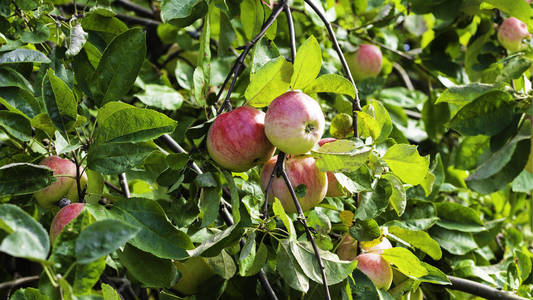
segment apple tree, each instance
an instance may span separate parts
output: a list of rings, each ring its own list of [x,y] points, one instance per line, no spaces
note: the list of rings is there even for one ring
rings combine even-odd
[[[337,0],[0,0],[0,297],[7,299],[477,299],[533,299],[533,105],[532,101],[533,51],[533,10],[529,0]]]

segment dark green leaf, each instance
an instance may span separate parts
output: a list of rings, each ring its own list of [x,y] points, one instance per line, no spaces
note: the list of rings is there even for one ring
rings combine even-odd
[[[56,76],[52,69],[48,69],[46,76],[43,78],[42,87],[42,93],[44,102],[49,116],[56,128],[63,131],[70,129],[74,124],[77,118],[77,102],[73,92],[63,80]]]
[[[33,93],[33,88],[30,82],[22,75],[14,69],[6,67],[0,67],[0,87],[18,87],[26,90]]]
[[[107,143],[94,145],[90,147],[87,158],[87,167],[103,174],[116,174],[125,172],[140,164],[153,152],[157,149],[152,143],[146,142],[141,143]]]
[[[0,194],[1,196],[29,194],[41,190],[56,181],[55,177],[53,177],[53,171],[44,166],[37,165],[26,163],[13,163],[0,167]]]
[[[148,84],[144,86],[144,92],[133,95],[138,98],[140,101],[149,106],[165,110],[176,110],[180,108],[183,101],[183,96],[172,88],[164,85]]]
[[[19,113],[30,119],[33,118],[41,112],[41,108],[39,104],[35,98],[32,93],[24,89],[17,87],[6,87],[4,88],[0,88],[0,104],[4,105],[8,110]]]
[[[350,235],[358,241],[371,241],[376,239],[380,237],[381,231],[377,222],[373,219],[369,219],[367,220],[356,220],[353,226],[351,226],[349,231]]]
[[[161,7],[161,18],[164,22],[168,22],[178,27],[185,27],[191,24],[196,20],[203,17],[207,13],[208,7],[207,3],[203,0],[164,0]]]
[[[17,49],[0,55],[0,64],[24,63],[30,62],[31,63],[49,63],[52,61],[48,57],[41,52],[34,50],[22,48]]]
[[[30,141],[32,134],[32,130],[30,121],[22,115],[18,113],[6,111],[1,110],[0,113],[0,125],[4,130],[17,139],[21,141],[26,142]]]
[[[444,229],[438,226],[435,226],[430,229],[429,233],[433,239],[435,239],[440,245],[443,248],[449,252],[456,255],[464,255],[469,252],[473,250],[478,248],[478,246],[470,233],[451,230]]]

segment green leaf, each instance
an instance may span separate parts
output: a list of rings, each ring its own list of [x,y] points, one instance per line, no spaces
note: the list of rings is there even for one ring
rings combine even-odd
[[[296,232],[291,220],[289,218],[285,212],[281,203],[276,197],[275,200],[273,204],[272,203],[272,208],[275,216],[279,218],[280,219],[287,230],[291,239],[296,239]]]
[[[344,171],[356,171],[360,166],[366,162],[367,158],[371,151],[371,148],[358,142],[347,140],[338,140],[325,144],[316,150],[312,150],[311,154],[316,160],[317,167],[324,172],[329,171],[333,172]]]
[[[392,193],[392,188],[390,183],[386,179],[380,178],[374,188],[373,192],[366,192],[361,195],[361,204],[357,208],[355,212],[355,219],[362,220],[367,220],[372,219],[378,216],[385,211],[388,206],[390,197]]]
[[[15,70],[11,68],[5,67],[0,67],[0,87],[4,88],[5,87],[18,87],[26,90],[33,93],[34,92],[33,88],[31,84],[25,77]]]
[[[276,260],[277,262],[277,270],[282,279],[292,288],[298,291],[307,292],[309,288],[309,280],[302,269],[299,265],[296,258],[292,255],[289,242],[286,240],[282,240]]]
[[[401,144],[396,144],[389,148],[387,152],[383,157],[383,159],[387,164],[394,174],[406,183],[413,185],[421,184],[429,170],[429,160],[420,156],[417,150],[417,147],[413,145]]]
[[[0,196],[19,195],[30,194],[46,187],[56,181],[54,176],[52,170],[44,166],[37,165],[26,163],[14,163],[0,167]]]
[[[440,245],[443,248],[449,252],[456,255],[464,255],[473,250],[477,249],[478,247],[471,233],[445,229],[438,226],[435,226],[430,229],[429,233],[433,239],[435,239]]]
[[[284,57],[280,56],[266,64],[251,76],[250,83],[244,93],[249,105],[256,107],[263,107],[267,106],[277,97],[286,92],[290,85],[289,81],[293,70],[292,68],[292,64],[286,61]]]
[[[104,300],[121,300],[121,297],[110,285],[103,283],[101,284],[101,288]]]
[[[264,13],[262,4],[256,0],[243,0],[240,5],[240,18],[246,38],[250,40],[256,36],[260,31],[263,25]]]
[[[10,300],[49,300],[51,299],[47,296],[41,293],[38,289],[32,288],[21,288],[17,290],[16,290],[11,297]]]
[[[75,268],[74,281],[72,286],[74,294],[80,295],[89,293],[93,287],[99,280],[106,267],[106,257],[102,257],[92,262],[87,264],[77,264]]]
[[[82,24],[77,24],[71,28],[69,38],[69,46],[65,54],[67,57],[71,57],[77,55],[82,49],[86,42],[88,37],[88,33],[84,31],[81,25]]]
[[[440,226],[447,229],[460,231],[467,232],[478,232],[486,230],[480,216],[480,213],[469,207],[466,207],[458,203],[448,202],[436,203],[437,212],[440,219],[437,223]]]
[[[48,235],[42,225],[35,220],[19,207],[11,204],[0,204],[0,228],[8,234],[0,242],[0,251],[15,257],[19,257],[43,262],[46,258],[50,249],[50,243]]]
[[[304,93],[308,94],[321,93],[327,92],[347,95],[351,97],[355,97],[355,90],[352,84],[349,80],[342,76],[335,74],[325,74],[311,81],[304,89]]]
[[[26,63],[44,63],[46,64],[51,63],[51,60],[45,55],[42,52],[34,50],[22,48],[19,48],[12,51],[4,53],[5,54],[0,55],[0,64]]]
[[[386,140],[392,131],[393,128],[391,119],[388,113],[386,108],[379,102],[373,99],[372,102],[368,104],[363,107],[361,112],[356,112],[359,119],[358,127],[360,132],[362,136],[371,136],[375,143],[380,143]]]
[[[122,142],[138,142],[155,138],[161,135],[173,132],[176,126],[176,122],[165,115],[154,110],[138,108],[121,102],[112,102],[103,106],[99,111],[97,120],[98,128],[97,143]]]
[[[233,260],[232,256],[227,253],[226,250],[222,250],[217,256],[206,258],[206,262],[210,269],[217,275],[226,280],[230,279],[236,274],[237,268]]]
[[[59,155],[73,151],[83,146],[79,143],[72,145],[69,144],[61,134],[59,131],[55,131],[55,144],[54,144],[57,155]]]
[[[109,17],[103,16],[99,14],[89,12],[85,17],[81,19],[81,23],[82,27],[85,31],[93,31],[107,33],[114,35],[117,35],[124,32],[128,30],[128,26],[115,17]]]
[[[240,205],[240,200],[239,191],[236,185],[233,177],[231,173],[225,170],[222,171],[222,172],[227,183],[230,193],[232,208],[232,213],[234,220],[235,223],[239,223],[241,219],[240,212],[239,213]]]
[[[77,118],[77,101],[72,91],[64,81],[57,77],[52,69],[48,69],[47,73],[43,80],[42,87],[42,93],[44,102],[49,116],[56,128],[62,131],[66,131],[72,127]]]
[[[422,105],[427,99],[427,95],[419,91],[413,90],[412,91],[404,87],[393,87],[391,88],[381,89],[376,93],[375,98],[380,99],[383,103],[396,106],[400,106],[404,108],[414,108]]]
[[[153,152],[158,149],[151,142],[142,142],[140,143],[107,143],[94,145],[90,147],[87,158],[87,167],[103,174],[117,174],[125,172],[140,164]]]
[[[178,273],[176,268],[170,260],[159,258],[147,252],[142,251],[130,245],[126,245],[123,251],[117,251],[120,262],[134,278],[141,282],[144,287],[161,288],[172,286],[178,278]]]
[[[254,275],[260,271],[263,266],[266,262],[268,254],[268,250],[266,246],[261,242],[256,252],[255,245],[255,239],[250,235],[247,240],[247,242],[241,251],[239,258],[239,275],[244,276],[250,276]]]
[[[300,89],[304,89],[316,78],[320,71],[322,64],[322,55],[320,46],[314,36],[311,35],[298,49],[294,63],[294,71],[291,77],[290,84],[291,90]]]
[[[18,113],[1,110],[0,113],[0,126],[8,133],[17,139],[21,141],[26,142],[30,141],[32,134],[32,130],[30,121],[22,115]]]
[[[95,102],[99,105],[103,105],[111,101],[115,101],[119,100],[127,94],[132,87],[144,61],[146,54],[146,34],[139,28],[133,28],[119,35],[111,41],[105,50],[94,74],[94,82],[91,89]]]
[[[168,22],[178,27],[185,27],[191,24],[196,20],[203,17],[207,13],[208,9],[207,3],[203,0],[163,0],[161,7],[161,18],[164,22]]]
[[[496,79],[497,82],[508,82],[514,79],[520,78],[523,73],[529,69],[532,63],[530,60],[521,56],[516,56],[511,58],[507,61],[505,65]]]
[[[442,285],[450,285],[451,283],[449,279],[448,280],[448,276],[439,269],[427,263],[423,262],[422,261],[422,265],[427,269],[428,273],[427,275],[418,278],[418,280],[425,282],[427,282]]]
[[[138,233],[140,229],[127,224],[121,221],[113,220],[101,220],[90,225],[83,230],[77,239],[75,249],[77,257],[77,261],[82,264],[86,264],[94,261],[101,257],[111,253],[124,245]]]
[[[212,223],[217,219],[222,195],[222,190],[218,185],[215,187],[211,187],[205,188],[201,196],[199,205],[200,213],[200,217],[202,220],[202,227],[206,227]]]
[[[381,236],[381,231],[377,222],[373,219],[369,219],[367,220],[356,220],[353,226],[351,226],[349,231],[350,235],[358,241],[371,241],[376,239]]]
[[[353,299],[380,299],[377,289],[371,280],[362,272],[357,268],[352,274],[353,280],[348,280],[350,287],[352,295],[355,296]]]
[[[394,264],[398,269],[403,274],[417,278],[424,276],[428,274],[427,270],[418,258],[410,251],[404,248],[398,247],[393,247],[395,248],[385,249],[381,256],[388,262]]]
[[[142,93],[138,93],[133,96],[137,97],[142,102],[147,105],[150,106],[165,110],[176,110],[180,108],[183,101],[183,96],[172,88],[164,85],[148,84],[144,86],[144,90]]]
[[[510,15],[515,17],[521,20],[527,24],[530,32],[533,27],[533,22],[532,20],[533,16],[533,12],[529,4],[525,1],[515,1],[509,2],[505,0],[484,0],[484,2],[491,4],[495,7]]]
[[[353,119],[351,115],[344,113],[340,113],[335,116],[331,122],[329,130],[333,138],[342,139],[352,135],[353,133]]]
[[[423,231],[417,230],[411,230],[402,228],[398,226],[389,226],[388,229],[389,233],[400,239],[405,242],[409,243],[412,247],[417,248],[429,255],[434,260],[440,260],[442,256],[442,251],[438,243],[434,240],[433,240],[429,234]]]
[[[477,83],[469,83],[471,84],[454,86],[447,89],[438,97],[435,103],[441,103],[445,102],[457,105],[461,107],[468,103],[485,94],[492,91],[498,89],[494,86],[489,84]]]
[[[189,251],[190,256],[194,256],[194,257],[202,255],[207,257],[214,256],[218,255],[223,249],[233,244],[240,239],[244,231],[239,224],[234,224],[219,232],[211,236],[211,237],[204,241],[199,246],[194,249]]]
[[[42,23],[38,23],[38,24],[35,29],[34,29],[30,31],[25,31],[21,33],[20,40],[25,43],[29,43],[36,44],[45,42],[50,36],[50,31],[47,25]]]
[[[21,114],[30,119],[36,116],[41,112],[41,108],[39,104],[35,98],[32,93],[24,89],[17,87],[5,87],[0,89],[0,104],[4,105],[9,111],[16,112]]]
[[[392,207],[396,212],[399,217],[404,213],[407,202],[406,192],[400,179],[391,173],[387,173],[383,174],[383,178],[388,180],[390,183],[392,188],[392,192],[389,200]]]
[[[140,198],[131,198],[129,199],[121,199],[110,209],[106,209],[101,206],[86,204],[92,214],[98,220],[109,219],[109,218],[121,221],[140,229],[139,233],[135,237],[129,241],[130,244],[143,251],[148,252],[158,257],[162,258],[183,259],[189,256],[186,250],[194,247],[189,237],[183,232],[174,227],[169,221],[160,205],[156,202],[152,200]]]
[[[464,135],[468,135],[472,136],[480,134],[487,135],[494,135],[501,131],[511,123],[514,117],[514,108],[511,102],[512,96],[506,92],[498,91],[492,91],[482,95],[466,105],[459,110],[449,123],[449,126]]]

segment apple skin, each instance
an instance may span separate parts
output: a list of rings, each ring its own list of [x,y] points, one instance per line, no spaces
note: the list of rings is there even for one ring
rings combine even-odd
[[[363,253],[356,257],[357,262],[358,260],[357,268],[370,278],[376,287],[380,289],[388,290],[392,283],[393,274],[392,269],[389,263],[382,258],[380,254],[372,253]]]
[[[382,237],[382,241],[378,244],[374,246],[370,247],[365,246],[365,244],[363,243],[361,244],[361,248],[365,253],[369,253],[382,254],[384,250],[392,248],[392,244],[390,242],[386,237]]]
[[[229,112],[219,115],[209,129],[207,139],[207,149],[210,156],[217,164],[229,170],[239,172],[246,171],[258,164],[261,164],[268,160],[274,153],[275,149],[266,136],[264,130],[264,125],[265,113],[249,106],[243,106]]]
[[[296,187],[302,184],[306,186],[306,192],[304,197],[297,197],[303,211],[309,210],[322,201],[326,195],[328,183],[326,174],[320,171],[316,165],[315,158],[300,156],[287,158],[285,162],[285,170],[293,188],[296,189]],[[268,201],[272,202],[275,197],[279,199],[286,213],[295,213],[297,211],[290,193],[282,177],[274,177],[269,194]],[[261,172],[261,188],[265,191],[277,160],[277,155],[265,163]]]
[[[215,275],[215,274],[206,262],[203,257],[192,257],[184,262],[175,261],[174,263],[179,272],[181,276],[177,283],[172,287],[174,288],[183,294],[188,295],[192,295],[198,293],[204,282],[210,278]]]
[[[326,196],[329,197],[337,197],[342,196],[345,194],[342,187],[335,176],[332,172],[327,172],[328,184],[328,188]],[[336,141],[336,139],[334,138],[323,138],[318,142],[319,146],[321,146],[327,143]]]
[[[530,36],[526,24],[518,19],[513,17],[505,19],[499,28],[497,36],[499,40],[503,47],[512,52],[518,51],[522,49],[522,39],[526,37]]]
[[[67,225],[80,214],[84,207],[84,203],[72,203],[62,208],[55,216],[51,224],[50,231],[50,238],[52,245],[56,238],[63,229]]]
[[[318,102],[304,93],[296,91],[291,91],[285,93],[278,97],[269,105],[265,118],[265,133],[272,144],[282,151],[288,154],[295,155],[303,154],[308,152],[313,148],[324,133],[325,121],[324,115]]]
[[[41,206],[46,209],[54,208],[59,200],[65,197],[69,198],[73,202],[78,201],[78,197],[76,183],[76,165],[71,161],[67,159],[63,159],[57,156],[51,156],[42,160],[40,164],[48,167],[53,171],[53,175],[56,176],[57,181],[45,188],[34,193],[35,198],[39,204]],[[87,183],[87,176],[84,172],[80,178],[81,189],[83,189]]]
[[[336,252],[340,260],[353,261],[357,256],[357,242],[348,232],[343,238],[340,243],[338,247]]]
[[[377,46],[368,44],[361,44],[356,52],[348,54],[346,58],[350,69],[356,80],[361,80],[367,78],[376,77],[380,73],[382,66],[382,55],[381,51]]]

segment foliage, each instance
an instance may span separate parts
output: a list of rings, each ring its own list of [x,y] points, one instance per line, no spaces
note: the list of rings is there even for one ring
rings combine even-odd
[[[218,167],[208,156],[204,139],[225,97],[234,108],[246,104],[263,109],[286,90],[302,90],[319,102],[326,117],[326,134],[339,140],[310,151],[321,171],[334,172],[346,195],[327,198],[305,215],[318,246],[333,299],[402,299],[423,293],[427,299],[471,299],[466,293],[446,289],[451,275],[470,279],[533,299],[532,245],[533,135],[532,75],[533,43],[527,38],[523,50],[509,54],[497,41],[497,25],[510,16],[523,20],[533,32],[533,11],[527,1],[468,0],[432,1],[410,0],[290,1],[297,49],[292,49],[288,20],[282,13],[259,40],[255,40],[279,1],[242,0],[84,1],[56,0],[1,1],[0,7],[0,281],[7,282],[21,276],[40,275],[39,281],[0,290],[0,296],[15,299],[109,299],[132,298],[182,299],[185,295],[175,285],[183,275],[175,263],[200,256],[212,276],[193,297],[197,299],[249,299],[268,298],[256,275],[264,272],[279,298],[324,299],[321,270],[305,230],[296,214],[286,214],[279,201],[271,203],[267,219],[261,218],[265,199],[259,184],[260,166],[243,173],[231,173]],[[57,209],[44,210],[31,195],[58,179],[38,162],[51,154],[75,160],[89,176],[88,188],[81,192],[87,208],[50,245],[48,229]],[[381,254],[394,268],[394,282],[390,291],[378,290],[352,261],[341,261],[335,253],[345,233],[363,242],[386,236],[395,246]],[[378,77],[359,80],[354,90],[324,25],[308,3],[313,3],[327,18],[344,53],[352,53],[363,43],[377,44],[383,53],[383,69]],[[172,138],[190,153],[177,154]],[[353,99],[361,99],[362,111],[354,111]],[[132,197],[115,188],[125,183]],[[359,136],[353,135],[352,124],[356,124]]]

